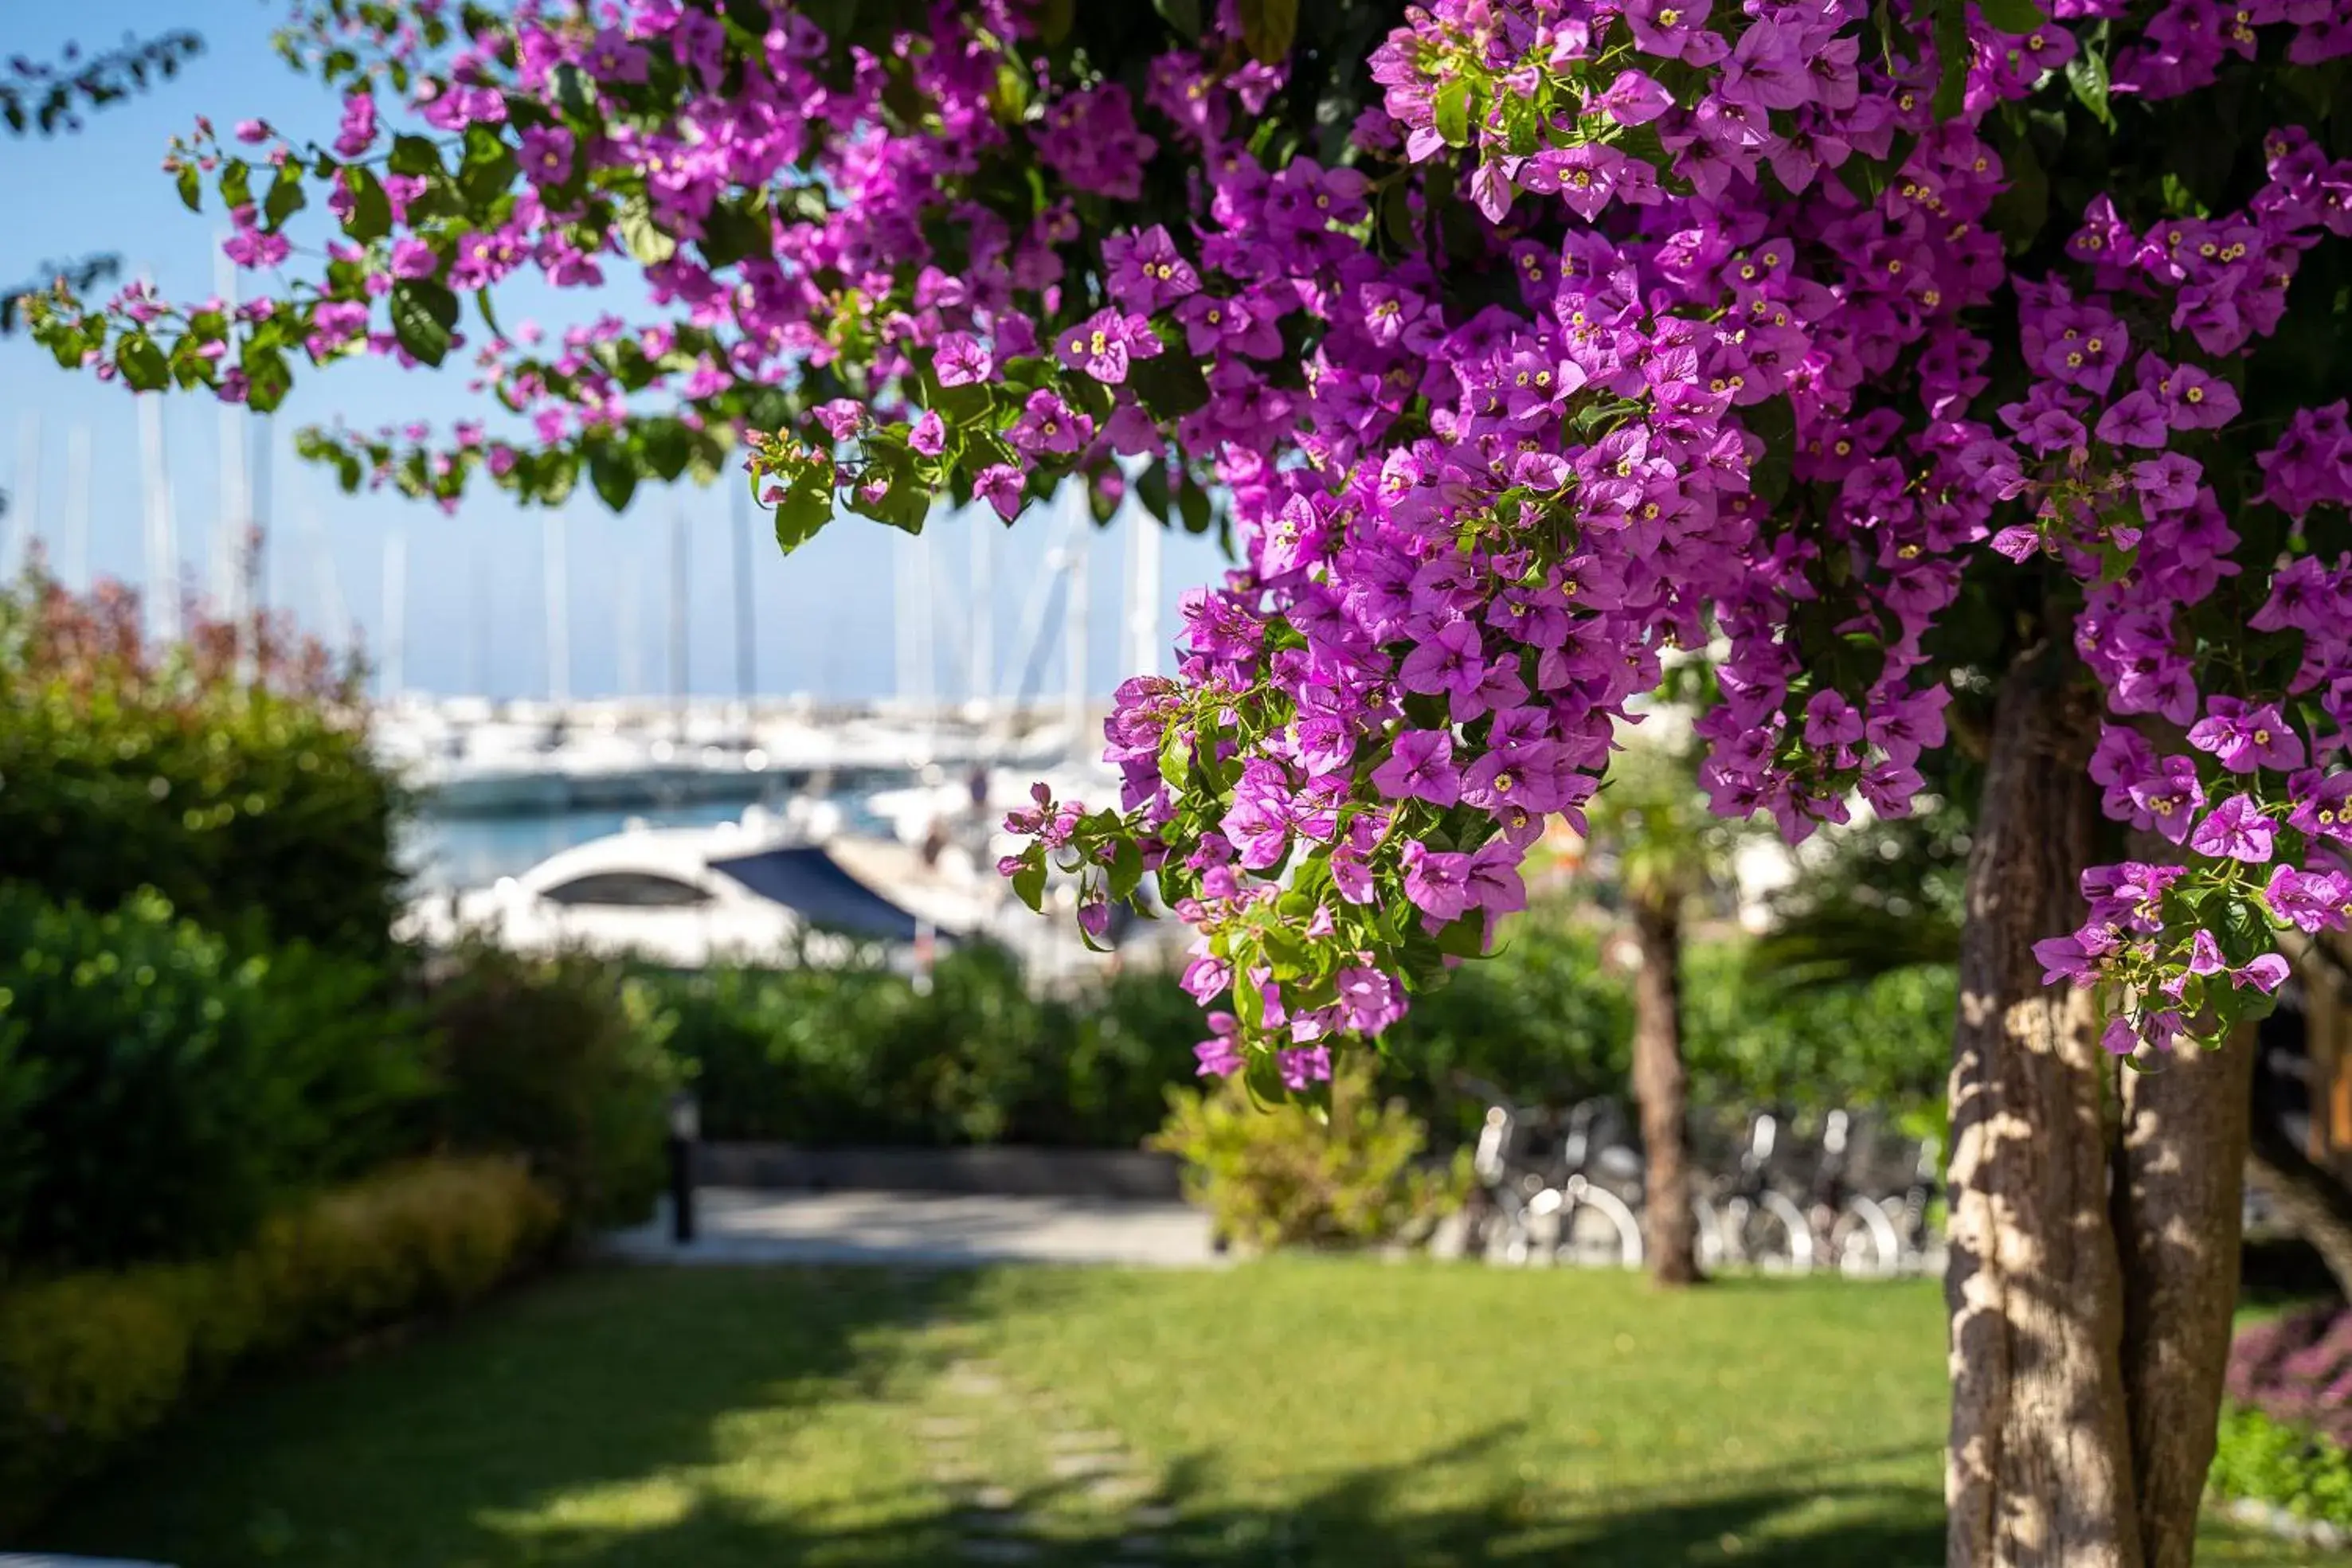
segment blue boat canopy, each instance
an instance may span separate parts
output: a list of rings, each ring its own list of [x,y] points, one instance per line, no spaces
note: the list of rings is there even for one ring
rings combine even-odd
[[[797,911],[812,927],[863,937],[911,944],[918,936],[919,918],[854,878],[819,845],[781,847],[710,862],[711,869],[724,873],[757,894]]]

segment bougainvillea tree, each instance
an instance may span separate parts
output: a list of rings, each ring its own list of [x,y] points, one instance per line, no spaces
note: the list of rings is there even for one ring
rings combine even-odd
[[[61,361],[149,392],[174,384],[274,407],[301,368],[362,356],[468,365],[491,406],[483,423],[305,437],[349,486],[382,482],[449,503],[483,480],[537,503],[747,465],[788,550],[844,513],[917,530],[941,496],[1013,517],[1066,481],[1234,536],[1236,569],[1187,601],[1179,677],[1129,682],[1108,728],[1118,802],[1040,801],[1009,873],[1033,897],[1052,861],[1084,876],[1090,927],[1148,874],[1201,938],[1184,982],[1212,1010],[1201,1069],[1307,1094],[1523,902],[1519,859],[1552,814],[1577,815],[1670,652],[1708,650],[1717,698],[1697,723],[1714,805],[1801,838],[1855,810],[1904,813],[1948,745],[1985,762],[1955,1085],[1953,1556],[1960,1562],[2186,1562],[2220,1375],[2243,1100],[2208,1051],[2287,977],[2274,936],[2352,919],[2352,775],[2339,757],[2352,712],[2352,440],[2338,366],[2352,217],[2352,5],[2320,0],[1446,0],[1425,7],[1292,1],[528,0],[499,13],[416,0],[324,0],[289,35],[288,54],[343,95],[338,131],[320,146],[257,122],[199,130],[167,163],[190,205],[226,204],[233,259],[283,279],[247,302],[47,299],[38,331]],[[591,289],[629,276],[627,308],[550,338],[500,319],[496,297],[517,275]]]

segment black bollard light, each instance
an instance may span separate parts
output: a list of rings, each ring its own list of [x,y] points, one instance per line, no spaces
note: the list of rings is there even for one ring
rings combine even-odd
[[[668,1108],[668,1143],[672,1228],[673,1239],[679,1244],[690,1243],[695,1237],[693,1149],[699,1139],[698,1101],[691,1092],[681,1091],[672,1095]]]

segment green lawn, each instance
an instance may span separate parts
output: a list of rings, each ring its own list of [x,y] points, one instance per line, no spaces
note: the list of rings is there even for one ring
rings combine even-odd
[[[1719,1563],[1881,1568],[1940,1563],[1941,1312],[1934,1286],[1733,1281],[1670,1300],[1617,1275],[1305,1260],[1182,1274],[1031,1270],[937,1275],[858,1270],[592,1270],[536,1285],[403,1347],[233,1391],[68,1503],[34,1546],[222,1568],[276,1561],[318,1568],[658,1568],[954,1563],[964,1521],[925,1444],[955,1441],[968,1479],[1002,1488],[1026,1515],[1041,1564],[1097,1564],[1128,1559],[1272,1565],[1559,1562],[1594,1567]],[[1054,1433],[1081,1428],[1122,1439],[1137,1488],[1173,1511],[1148,1554],[1134,1515],[1055,1472]],[[2311,1552],[2214,1531],[2202,1562],[2308,1564]]]

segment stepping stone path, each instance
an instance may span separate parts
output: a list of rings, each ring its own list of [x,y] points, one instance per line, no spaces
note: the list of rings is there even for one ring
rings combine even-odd
[[[929,1415],[914,1424],[933,1481],[956,1495],[961,1506],[951,1518],[957,1557],[967,1563],[1013,1564],[1040,1562],[1057,1549],[1050,1517],[1024,1506],[1020,1492],[990,1475],[989,1458],[1003,1462],[982,1417],[994,1416],[1000,1429],[1006,1422],[1036,1432],[1050,1478],[1114,1515],[1110,1522],[1122,1531],[1102,1568],[1164,1568],[1167,1530],[1177,1521],[1176,1509],[1159,1500],[1160,1483],[1115,1431],[1079,1427],[1048,1397],[1017,1395],[996,1366],[967,1358],[951,1364],[939,1386],[971,1415]]]

